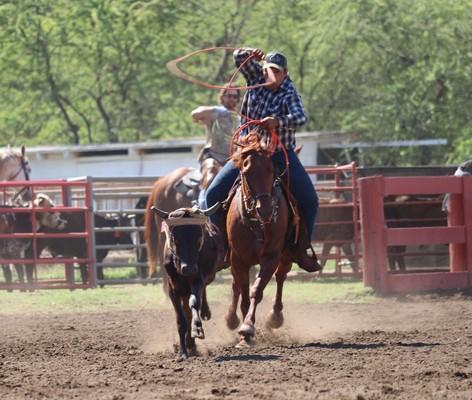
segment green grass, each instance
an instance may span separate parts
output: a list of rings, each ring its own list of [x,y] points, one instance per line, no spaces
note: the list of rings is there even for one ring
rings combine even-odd
[[[0,315],[47,313],[105,312],[110,311],[151,309],[170,309],[171,305],[163,293],[162,286],[158,285],[135,285],[107,286],[103,289],[73,290],[43,290],[30,293],[0,291]],[[364,288],[362,282],[346,279],[322,279],[312,282],[286,282],[284,289],[284,299],[289,302],[296,303],[356,302],[357,303],[374,301],[375,297],[370,289]],[[220,302],[227,303],[230,298],[231,285],[229,280],[223,283],[214,283],[208,287],[208,296],[210,303]],[[264,292],[266,302],[268,297],[273,298],[275,291],[275,283],[271,282]]]

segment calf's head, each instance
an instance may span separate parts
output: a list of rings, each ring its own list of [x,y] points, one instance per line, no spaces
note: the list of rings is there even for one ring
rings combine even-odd
[[[210,223],[208,217],[219,208],[220,203],[207,210],[201,210],[197,208],[181,208],[169,213],[156,208],[152,208],[160,217],[164,219],[163,226],[166,236],[166,243],[164,251],[169,252],[173,259],[175,268],[178,274],[186,277],[198,275],[199,270],[198,265],[200,254],[204,244],[205,232],[211,231]]]

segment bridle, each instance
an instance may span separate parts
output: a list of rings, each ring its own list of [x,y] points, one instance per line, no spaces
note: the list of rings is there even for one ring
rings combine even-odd
[[[15,173],[10,177],[6,180],[11,181],[13,181],[18,177],[21,172],[23,172],[25,181],[29,181],[30,180],[29,171],[29,163],[27,159],[23,156],[22,156],[20,160],[20,166],[16,173]],[[25,191],[29,190],[29,186],[24,186],[24,187],[15,193],[12,199],[12,202],[16,202],[14,201],[21,196]]]
[[[242,210],[246,215],[247,217],[256,219],[261,226],[271,223],[276,218],[278,210],[278,202],[274,194],[275,187],[279,185],[281,181],[281,175],[278,176],[273,180],[271,193],[265,192],[254,194],[256,192],[251,187],[246,175],[243,171],[240,171],[241,193]],[[269,218],[265,220],[260,216],[256,209],[257,201],[264,198],[269,198],[272,205],[272,212]]]
[[[24,174],[25,180],[28,181],[30,180],[29,173],[29,164],[28,160],[24,159],[26,158],[21,156],[19,169],[11,176],[6,180],[8,181],[12,181],[16,179],[22,171]]]

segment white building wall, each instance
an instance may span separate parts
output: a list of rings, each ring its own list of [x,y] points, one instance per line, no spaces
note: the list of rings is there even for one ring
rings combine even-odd
[[[158,141],[151,143],[132,143],[78,146],[51,146],[27,148],[27,153],[32,169],[32,179],[59,179],[83,176],[105,177],[158,176],[167,174],[179,167],[198,167],[197,156],[203,144],[203,138],[165,141]],[[303,149],[299,157],[304,165],[316,165],[318,144],[315,138],[309,134],[299,134],[296,144],[303,144]],[[107,155],[106,152],[115,150],[126,153],[121,155]],[[182,147],[190,148],[191,151],[183,152]],[[93,152],[94,156],[87,156],[87,152]],[[157,153],[152,151],[163,151]],[[175,152],[171,151],[175,148]]]

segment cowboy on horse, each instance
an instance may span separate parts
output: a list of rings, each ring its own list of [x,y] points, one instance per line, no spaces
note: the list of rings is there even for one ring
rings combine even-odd
[[[282,53],[274,52],[265,55],[261,49],[241,48],[234,51],[234,57],[235,63],[247,81],[248,86],[257,86],[247,92],[244,97],[241,111],[242,117],[242,126],[248,121],[260,120],[259,126],[269,133],[276,132],[280,143],[271,158],[276,167],[282,170],[288,165],[290,189],[297,202],[299,211],[302,219],[305,223],[305,229],[299,229],[298,240],[290,246],[290,253],[292,258],[300,267],[309,272],[315,272],[321,270],[320,266],[311,246],[311,239],[318,207],[318,198],[312,182],[295,152],[296,141],[295,136],[296,129],[306,123],[307,119],[301,99],[289,77],[286,58]],[[206,191],[206,200],[208,208],[225,200],[240,172],[230,160],[220,171]],[[210,218],[225,233],[225,217],[221,210]],[[248,126],[239,133],[244,136],[250,131]],[[258,62],[264,60],[263,65]]]

